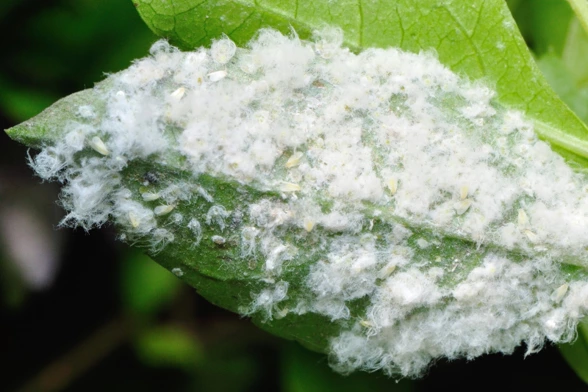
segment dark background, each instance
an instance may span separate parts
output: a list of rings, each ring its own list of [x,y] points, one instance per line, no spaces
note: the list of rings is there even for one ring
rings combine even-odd
[[[105,227],[89,234],[80,230],[54,229],[63,213],[57,205],[58,191],[56,184],[41,184],[26,165],[27,149],[11,141],[0,131],[0,391],[34,391],[249,391],[265,389],[287,391],[466,390],[485,388],[580,391],[588,389],[563,360],[556,346],[548,346],[541,352],[524,358],[524,347],[511,356],[489,355],[470,361],[439,361],[421,380],[396,382],[378,373],[343,377],[331,372],[325,356],[308,352],[294,343],[282,341],[254,327],[248,320],[212,306],[179,280],[140,253],[114,241],[113,228]],[[31,117],[61,97],[91,86],[107,73],[127,68],[132,59],[144,56],[156,38],[142,23],[130,0],[0,0],[0,129],[6,129]],[[510,5],[529,45],[540,62],[550,58],[560,59],[572,12],[564,0],[510,1]],[[585,87],[579,83],[570,90],[581,98]],[[585,101],[567,101],[572,105],[588,106],[588,93]]]

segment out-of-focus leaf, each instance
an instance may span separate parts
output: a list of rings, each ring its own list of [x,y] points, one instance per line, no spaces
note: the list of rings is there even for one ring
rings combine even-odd
[[[84,64],[85,68],[79,68],[84,75],[91,75],[94,81],[106,72],[116,71],[127,66],[132,59],[142,55],[155,38],[147,29],[141,29],[133,15],[133,5],[128,3],[122,4],[117,0],[101,0],[100,2],[90,1],[68,1],[65,6],[51,8],[37,15],[34,20],[35,28],[28,32],[29,37],[36,42],[43,43],[47,47],[59,49],[59,54],[70,60],[62,63],[65,67],[59,70],[60,76],[70,78],[71,65]],[[87,62],[87,58],[96,52],[106,54],[98,61]],[[40,54],[52,54],[44,50],[40,50]],[[37,64],[38,68],[45,64]]]
[[[411,381],[405,380],[398,382],[392,379],[365,374],[353,374],[349,376],[344,376],[334,373],[328,366],[324,357],[304,349],[296,343],[284,344],[282,352],[281,369],[281,392],[319,392],[330,391],[345,392],[370,391],[408,392],[413,390],[413,385]]]
[[[518,9],[524,1],[525,0],[506,0],[508,6],[512,13],[514,14]]]
[[[570,76],[572,76],[578,88],[588,87],[588,34],[582,27],[577,18],[573,18],[570,24],[566,41],[562,55],[562,59],[565,64]]]
[[[125,6],[116,0],[103,0],[98,3],[94,1],[69,1],[58,7],[53,7],[36,15],[30,22],[36,24],[37,28],[27,33],[29,37],[39,42],[47,44],[53,40],[51,48],[58,48],[71,59],[86,60],[89,53],[98,50],[108,55],[100,60],[100,64],[90,62],[90,66],[97,72],[101,73],[108,69],[97,69],[93,67],[103,66],[113,59],[122,59],[124,62],[114,61],[118,67],[124,67],[126,62],[138,55],[153,41],[153,36],[140,27],[133,15],[132,3]],[[136,46],[126,47],[126,51],[119,49],[128,42],[136,42]]]
[[[576,14],[578,18],[586,33],[588,33],[588,2],[585,0],[567,0]]]
[[[132,312],[144,316],[149,316],[153,315],[174,298],[181,283],[171,273],[152,261],[149,257],[138,251],[133,251],[122,261],[121,282],[121,287],[122,301],[126,308]]]
[[[566,38],[569,22],[574,13],[567,2],[562,0],[521,0],[510,6],[518,25],[533,51],[540,56],[550,51],[561,55]]]
[[[579,87],[569,69],[561,58],[553,53],[550,53],[545,55],[538,60],[538,64],[543,73],[553,88],[561,98],[583,121],[588,123],[588,87]]]
[[[38,114],[44,109],[58,98],[52,94],[37,90],[23,87],[19,88],[5,80],[0,75],[0,107],[5,114],[12,120],[16,122],[20,122]]]
[[[22,304],[26,294],[26,287],[23,280],[19,275],[13,263],[9,262],[7,258],[2,254],[0,254],[0,302],[10,308],[17,308]]]
[[[171,326],[161,326],[157,327],[152,327],[141,332],[135,340],[134,345],[137,354],[143,363],[151,366],[178,367],[188,371],[194,371],[199,362],[203,361],[203,354],[201,346],[195,337],[182,328]]]
[[[573,368],[576,373],[584,382],[588,383],[588,322],[584,321],[578,325],[578,335],[576,340],[570,344],[563,344],[559,346],[561,353],[570,366]]]
[[[137,18],[132,4],[117,0],[81,1],[64,0],[57,3],[49,2],[39,9],[30,6],[28,18],[19,17],[24,6],[16,7],[19,2],[11,0],[1,0],[0,17],[4,16],[2,22],[8,32],[18,27],[19,32],[14,43],[7,45],[3,52],[4,61],[0,66],[0,110],[15,123],[35,115],[52,103],[62,94],[81,87],[90,86],[94,82],[103,78],[104,72],[114,72],[127,67],[133,59],[144,54],[156,37]],[[17,19],[21,25],[12,25]],[[13,39],[7,36],[6,43]]]
[[[250,391],[254,390],[255,381],[261,379],[265,379],[265,385],[270,384],[276,374],[268,374],[268,369],[262,367],[261,363],[269,363],[268,358],[263,356],[268,352],[263,352],[253,351],[254,346],[235,341],[236,339],[231,339],[225,342],[215,342],[215,344],[207,345],[204,359],[199,364],[198,368],[194,373],[194,384],[192,390],[197,391],[212,391],[235,392]]]

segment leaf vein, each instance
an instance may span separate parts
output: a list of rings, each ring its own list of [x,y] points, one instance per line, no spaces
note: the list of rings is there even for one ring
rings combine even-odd
[[[468,34],[467,30],[463,24],[449,8],[445,7],[448,12],[448,14],[454,21],[457,27],[471,47],[475,53],[475,57],[480,68],[481,74],[486,74],[485,66],[482,60],[482,53],[479,47],[475,43],[470,34]]]

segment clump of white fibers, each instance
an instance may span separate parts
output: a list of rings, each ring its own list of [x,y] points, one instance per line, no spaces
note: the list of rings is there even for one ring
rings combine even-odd
[[[191,247],[212,246],[235,251],[243,266],[263,287],[243,309],[245,314],[260,312],[266,320],[310,312],[319,313],[340,326],[341,334],[332,338],[330,348],[334,366],[343,372],[381,369],[391,375],[418,376],[435,357],[473,357],[490,352],[510,353],[523,341],[531,352],[541,347],[546,338],[556,342],[571,340],[576,323],[588,310],[588,287],[582,267],[561,266],[566,262],[588,267],[588,184],[534,134],[533,125],[518,112],[505,109],[495,102],[493,90],[455,75],[429,53],[412,54],[395,49],[370,49],[356,55],[341,47],[342,35],[333,30],[320,34],[315,44],[265,29],[243,50],[224,37],[211,47],[184,54],[161,40],[152,47],[152,55],[111,78],[112,90],[104,92],[106,113],[87,105],[78,108],[79,119],[68,125],[61,141],[44,149],[31,163],[42,178],[64,181],[63,203],[69,211],[66,220],[88,228],[112,219],[126,230],[126,239],[145,241],[156,251],[185,237]],[[143,191],[129,191],[121,172],[134,160],[173,165],[182,155],[194,180],[175,184],[147,172]],[[249,205],[221,205],[197,181],[201,173],[247,185],[268,193]],[[193,217],[174,210],[189,203],[198,207]],[[297,269],[308,271],[306,278],[288,281]]]

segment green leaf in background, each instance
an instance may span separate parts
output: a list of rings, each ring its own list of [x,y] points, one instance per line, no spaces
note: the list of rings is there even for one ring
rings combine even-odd
[[[183,369],[188,372],[194,372],[198,365],[203,359],[203,353],[199,343],[194,336],[187,331],[181,328],[172,326],[160,326],[148,328],[140,332],[134,343],[135,350],[142,362],[155,367],[178,367]]]
[[[585,61],[588,57],[588,35],[581,25],[577,17],[572,15],[569,19],[563,44],[559,50],[552,46],[550,50],[540,55],[538,59],[538,65],[549,83],[562,100],[574,111],[577,116],[585,122],[588,122],[588,68]]]
[[[588,88],[588,67],[586,67],[586,60],[588,57],[588,32],[582,28],[581,24],[577,18],[573,18],[569,26],[566,42],[562,54],[562,58],[574,81],[579,88]]]
[[[149,257],[139,251],[133,250],[123,260],[121,266],[121,298],[126,309],[137,315],[143,316],[152,317],[175,297],[181,284],[171,273],[152,261]]]
[[[583,0],[567,0],[573,9],[585,31],[588,33],[588,3]]]
[[[547,53],[538,60],[538,64],[547,79],[564,102],[584,121],[588,122],[588,87],[581,87],[575,79],[573,74],[567,64],[565,60],[553,53]]]
[[[2,284],[2,289],[0,292],[0,303],[10,308],[18,309],[18,307],[23,303],[27,293],[25,284],[22,278],[18,274],[18,272],[14,266],[4,255],[0,255],[0,281]]]
[[[297,191],[296,184],[283,184],[282,192],[252,183],[244,184],[222,175],[201,172],[195,179],[184,157],[176,153],[165,153],[156,160],[113,157],[101,138],[92,138],[89,142],[83,139],[79,154],[69,157],[72,165],[108,159],[109,164],[121,164],[121,172],[105,179],[100,172],[90,173],[105,182],[119,180],[126,193],[116,200],[135,205],[145,203],[155,211],[158,229],[150,232],[153,242],[137,240],[138,245],[151,245],[150,251],[155,260],[191,285],[212,302],[233,311],[247,313],[253,298],[263,305],[268,297],[277,297],[291,308],[280,305],[252,316],[256,323],[275,334],[298,341],[312,349],[325,352],[336,335],[345,339],[347,333],[364,334],[369,344],[373,326],[364,319],[369,300],[361,297],[348,301],[350,316],[340,323],[331,321],[336,317],[300,310],[297,301],[308,293],[308,272],[326,257],[326,242],[350,239],[364,245],[374,241],[385,243],[403,235],[390,229],[405,224],[416,237],[402,242],[406,257],[439,263],[432,273],[454,272],[461,264],[455,279],[464,279],[491,251],[521,263],[529,255],[523,250],[492,243],[484,247],[480,238],[474,238],[458,230],[448,232],[433,224],[395,215],[392,205],[356,204],[366,225],[359,233],[335,234],[309,223],[304,229],[310,234],[284,230],[279,233],[287,244],[302,250],[278,277],[263,275],[262,264],[269,262],[256,253],[243,256],[242,244],[256,236],[243,230],[255,221],[246,215],[250,206],[268,199],[276,206],[289,200],[283,194]],[[493,86],[497,92],[497,102],[492,101],[492,110],[520,109],[534,122],[536,131],[555,146],[570,161],[585,167],[588,156],[588,135],[586,127],[551,90],[533,60],[504,1],[418,1],[335,3],[330,1],[296,2],[267,1],[253,2],[222,1],[218,2],[136,0],[135,4],[149,27],[185,49],[208,43],[224,34],[241,46],[256,34],[259,28],[269,26],[287,33],[292,26],[302,38],[308,38],[314,30],[330,25],[341,27],[344,44],[356,51],[373,47],[397,47],[410,52],[435,51],[441,63],[460,75]],[[125,116],[106,116],[107,97],[127,97],[112,90],[112,77],[96,87],[65,98],[37,117],[7,131],[12,138],[34,147],[50,147],[64,138],[69,121],[82,118],[86,127],[96,129],[106,120],[123,121]],[[163,303],[173,290],[167,280],[152,282],[159,272],[147,271],[143,260],[130,262],[123,287],[128,291],[129,307],[138,313],[152,314],[159,298]],[[392,374],[417,375],[430,359],[443,355],[445,350],[415,345],[411,357],[405,359],[406,368],[385,368],[392,359],[378,347],[374,349],[370,363],[353,363],[345,368],[385,369]],[[526,230],[520,230],[532,244],[537,235],[526,228],[529,224],[524,200],[507,214]],[[471,342],[477,345],[471,354],[466,348],[450,347],[450,353],[463,352],[472,357],[494,350],[509,352],[512,348],[485,346],[483,342]],[[559,279],[582,279],[586,274],[582,267],[564,266],[554,271]],[[173,191],[178,195],[171,204],[159,204],[161,184],[181,184]],[[461,96],[439,103],[442,114],[455,117]],[[141,226],[133,209],[116,222],[121,229]],[[463,215],[470,207],[467,187],[462,188],[457,215]],[[329,214],[337,200],[326,197],[319,201],[321,214]],[[561,301],[568,289],[567,282],[549,282],[560,285],[551,303]],[[166,135],[175,136],[182,128],[177,124],[166,124]],[[270,206],[262,210],[278,221],[280,209]],[[423,305],[405,318],[416,320],[426,311]],[[413,288],[415,276],[408,275],[401,287]],[[197,202],[180,202],[183,192],[198,198]],[[585,261],[566,254],[565,262],[581,265]],[[443,342],[461,338],[459,331],[442,331],[451,334]],[[165,97],[183,97],[185,90],[181,87]],[[401,100],[389,110],[402,111],[406,103]],[[210,79],[225,76],[224,71],[204,75]],[[385,281],[394,269],[387,269],[379,279]],[[388,186],[393,196],[398,184],[392,181]],[[528,257],[533,258],[546,250],[532,250]],[[320,91],[324,86],[319,79],[312,87]],[[286,252],[287,246],[278,247],[276,257]],[[235,212],[228,223],[224,221],[227,211]],[[89,106],[93,109],[80,115],[80,108]],[[530,339],[530,350],[541,343]],[[447,278],[445,282],[457,285],[460,281]],[[51,154],[46,151],[42,158],[51,161]],[[191,217],[207,224],[192,224]],[[493,274],[497,267],[489,266],[487,273]],[[282,162],[287,168],[294,154],[289,159]],[[356,350],[370,349],[361,344]],[[426,305],[426,292],[420,301]]]
[[[22,88],[18,88],[12,85],[7,81],[0,78],[0,100],[2,104],[3,111],[12,118],[23,120],[29,118],[38,114],[55,101],[59,97],[51,96],[53,95],[36,90],[26,90]]]
[[[260,350],[249,342],[247,337],[242,337],[240,331],[236,331],[216,342],[201,341],[206,347],[205,358],[194,372],[194,382],[189,390],[200,391],[217,391],[235,392],[259,390],[256,380],[263,379],[265,385],[273,385],[273,379],[277,376],[268,372],[268,368],[260,364],[260,359],[269,360],[272,364],[275,360],[273,352],[267,350]],[[228,332],[223,330],[223,326],[214,326],[221,335]]]
[[[543,0],[539,1],[529,0],[521,0],[514,2],[510,1],[509,4],[519,27],[524,37],[528,38],[528,43],[536,55],[540,56],[549,51],[561,54],[564,44],[565,44],[569,21],[574,14],[567,1],[555,0]]]
[[[407,379],[399,382],[378,375],[362,374],[355,374],[344,377],[329,371],[324,357],[304,349],[297,344],[286,344],[282,350],[281,371],[281,392],[311,392],[336,391],[341,392],[374,391],[408,392],[413,390],[412,385]]]
[[[0,107],[11,122],[18,123],[37,114],[61,96],[73,91],[90,86],[105,74],[126,68],[133,59],[143,55],[155,39],[136,16],[132,3],[115,0],[88,1],[84,0],[61,0],[57,2],[46,2],[40,8],[27,1],[3,0],[0,6],[0,15],[5,31],[20,31],[10,45],[4,45],[3,58],[7,59],[0,66]],[[16,16],[25,12],[28,18],[23,19]]]

